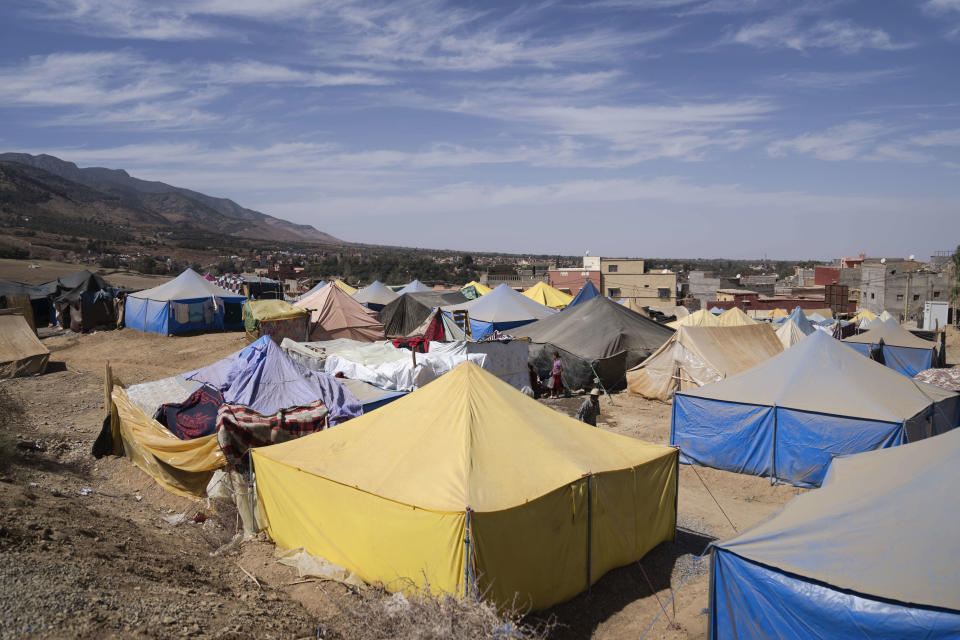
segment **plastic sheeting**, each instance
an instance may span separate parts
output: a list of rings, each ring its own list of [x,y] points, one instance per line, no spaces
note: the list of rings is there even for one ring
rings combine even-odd
[[[0,379],[43,374],[46,370],[50,353],[37,337],[22,315],[0,315]]]
[[[646,360],[627,372],[628,389],[631,394],[667,401],[675,391],[696,388],[748,369],[781,352],[783,348],[769,324],[760,324],[740,327],[694,327],[683,326],[659,349]]]
[[[416,364],[414,364],[412,352],[406,351],[409,355],[402,360],[376,365],[362,365],[337,355],[328,355],[324,362],[324,371],[330,374],[342,374],[348,378],[364,381],[382,389],[394,391],[410,391],[427,385],[464,362],[469,361],[481,367],[485,367],[487,360],[486,354],[447,355],[443,354],[416,354]]]
[[[676,451],[589,427],[547,408],[469,363],[429,386],[342,427],[253,452],[258,489],[269,523],[268,532],[280,548],[300,548],[351,570],[368,582],[381,581],[390,591],[427,583],[434,592],[464,594],[467,590],[465,559],[470,561],[479,591],[498,604],[525,606],[540,609],[572,597],[610,569],[639,559],[660,542],[674,538],[677,477]]]
[[[696,390],[676,393],[674,401],[670,443],[681,448],[683,460],[730,471],[774,478],[800,486],[819,486],[832,457],[895,446],[948,431],[959,423],[960,396],[929,385],[917,384],[886,368],[856,354],[828,336],[817,332],[795,347],[747,371]]]
[[[515,330],[512,335],[531,338],[530,359],[541,378],[548,374],[552,365],[552,353],[559,350],[564,366],[563,380],[568,389],[592,388],[594,377],[599,377],[606,388],[616,388],[624,386],[627,369],[641,362],[668,340],[674,331],[607,298],[597,297],[587,302]]]
[[[309,404],[321,398],[330,413],[330,426],[336,425],[361,414],[362,410],[360,403],[342,384],[331,376],[303,368],[289,358],[268,336],[264,336],[244,349],[216,363],[182,375],[185,379],[204,383],[221,391],[227,403],[245,405],[266,416],[282,409]]]
[[[955,490],[960,479],[956,461],[960,451],[960,431],[956,431],[900,447],[835,459],[821,489],[798,496],[775,515],[715,547],[711,583],[710,629],[712,638],[944,638],[960,636],[960,575],[951,559],[960,555],[960,537],[956,536],[960,517],[960,494]]]

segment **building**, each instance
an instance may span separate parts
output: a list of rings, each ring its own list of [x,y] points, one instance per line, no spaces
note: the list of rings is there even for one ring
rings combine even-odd
[[[713,272],[698,270],[688,272],[688,294],[689,298],[696,300],[700,309],[710,309],[710,303],[717,299],[717,292],[721,289],[731,289],[740,287],[739,279],[734,278],[718,276]]]
[[[495,288],[501,284],[506,284],[510,287],[519,290],[523,290],[533,286],[541,281],[549,283],[549,272],[556,265],[535,265],[531,264],[515,265],[505,264],[491,266],[488,271],[480,276],[480,282],[491,288]]]
[[[922,313],[926,301],[950,301],[950,277],[948,273],[933,270],[917,260],[893,258],[866,258],[861,265],[860,298],[860,307],[878,314],[886,311],[902,321],[916,320]]]
[[[548,271],[549,285],[575,296],[588,281],[592,282],[598,291],[602,291],[600,264],[600,257],[584,256],[582,269],[564,268],[552,269]]]
[[[626,298],[635,300],[640,306],[658,306],[675,305],[677,301],[677,274],[667,270],[651,273],[645,272],[645,261],[641,259],[615,259],[601,258],[600,263],[601,291],[604,296],[616,299]]]

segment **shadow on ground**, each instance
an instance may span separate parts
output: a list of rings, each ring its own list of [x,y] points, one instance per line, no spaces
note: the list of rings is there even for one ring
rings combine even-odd
[[[701,555],[715,538],[677,528],[676,541],[661,543],[637,563],[609,571],[588,590],[571,600],[544,611],[527,616],[532,624],[538,621],[553,619],[556,624],[550,640],[585,640],[590,638],[598,626],[630,604],[638,600],[651,597],[651,587],[657,592],[669,589],[672,583],[678,583],[694,562],[694,557]],[[707,563],[701,562],[697,571],[704,571]]]

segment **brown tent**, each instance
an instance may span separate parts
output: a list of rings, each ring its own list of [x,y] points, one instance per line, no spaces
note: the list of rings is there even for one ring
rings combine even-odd
[[[41,374],[45,372],[49,358],[49,351],[39,340],[23,316],[10,314],[11,315],[0,315],[0,378],[9,378]]]
[[[763,324],[727,327],[680,326],[674,335],[646,360],[627,372],[627,385],[630,394],[665,401],[669,400],[674,391],[696,388],[748,369],[783,351],[783,347],[770,324]]]
[[[311,310],[310,320],[309,341],[323,341],[344,338],[367,342],[385,340],[384,327],[378,320],[378,313],[365,307],[337,286],[328,285],[295,302],[294,306]]]

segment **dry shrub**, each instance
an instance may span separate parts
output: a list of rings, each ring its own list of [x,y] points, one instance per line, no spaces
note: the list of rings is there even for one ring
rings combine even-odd
[[[317,637],[329,640],[473,640],[481,639],[500,640],[545,640],[554,626],[552,621],[540,623],[534,626],[524,622],[522,614],[518,610],[500,611],[490,603],[478,598],[458,598],[448,594],[438,595],[431,594],[428,587],[423,589],[411,583],[400,593],[389,594],[381,589],[366,589],[358,592],[345,603],[340,605],[341,612],[334,622],[336,629],[321,627]]]
[[[20,399],[13,395],[5,385],[0,384],[0,471],[6,470],[15,454],[16,444],[14,436],[18,426],[24,417],[24,411]]]

